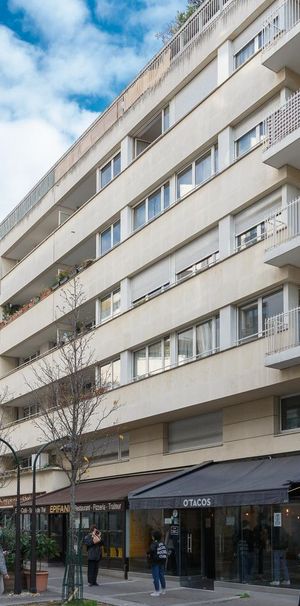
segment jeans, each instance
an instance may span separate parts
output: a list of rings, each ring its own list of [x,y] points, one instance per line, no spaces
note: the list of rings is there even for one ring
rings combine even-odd
[[[286,551],[284,550],[273,550],[274,572],[274,580],[280,582],[280,567],[282,566],[284,577],[284,581],[289,581],[289,574],[286,559]]]
[[[99,561],[97,560],[88,560],[88,583],[92,585],[93,585],[97,582],[97,578],[99,566]]]
[[[160,588],[160,584],[162,589],[166,589],[166,585],[164,573],[164,564],[153,563],[151,567],[152,574],[155,591],[159,592]]]

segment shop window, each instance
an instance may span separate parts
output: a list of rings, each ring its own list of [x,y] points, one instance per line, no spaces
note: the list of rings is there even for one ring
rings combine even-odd
[[[300,394],[282,398],[281,397],[280,406],[280,421],[281,431],[295,430],[300,429]]]
[[[177,421],[172,422],[168,424],[168,452],[173,452],[183,450],[195,449],[213,445],[221,444],[223,440],[223,415],[221,411],[205,414]]]
[[[165,184],[150,195],[144,200],[134,207],[133,212],[133,226],[134,230],[138,229],[155,217],[159,215],[164,210],[169,207],[170,203],[170,189],[169,182],[165,183]]]
[[[100,186],[101,190],[104,187],[114,178],[121,172],[121,153],[119,152],[108,162],[100,169]]]

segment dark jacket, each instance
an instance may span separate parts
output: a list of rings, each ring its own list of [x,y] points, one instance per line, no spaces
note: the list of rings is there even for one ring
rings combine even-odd
[[[100,561],[102,557],[102,548],[103,542],[101,539],[100,542],[95,544],[93,541],[93,538],[91,533],[87,534],[84,539],[84,544],[86,544],[88,553],[88,560],[96,561]]]
[[[160,553],[162,551],[166,552],[167,551],[165,546],[163,542],[161,541],[153,541],[150,546],[149,550],[147,554],[150,564],[161,564],[163,567],[166,561],[166,556],[160,557],[159,558],[158,552],[158,548]]]

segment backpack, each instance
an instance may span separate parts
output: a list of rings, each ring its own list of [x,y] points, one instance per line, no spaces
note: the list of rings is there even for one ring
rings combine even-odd
[[[165,561],[167,558],[167,549],[164,543],[163,542],[159,542],[157,546],[157,557],[158,561]]]

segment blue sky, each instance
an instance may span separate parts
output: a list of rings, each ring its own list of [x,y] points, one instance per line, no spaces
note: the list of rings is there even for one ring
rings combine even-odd
[[[0,0],[0,221],[14,207],[37,181],[140,70],[144,65],[162,46],[156,35],[174,18],[176,11],[185,8],[187,0]]]

